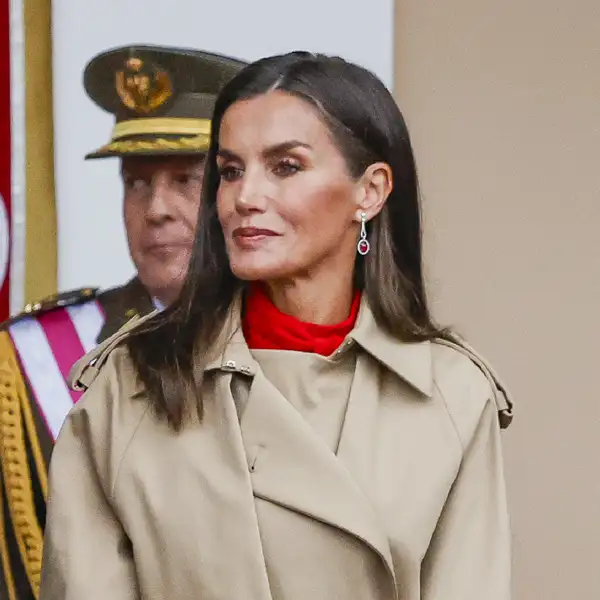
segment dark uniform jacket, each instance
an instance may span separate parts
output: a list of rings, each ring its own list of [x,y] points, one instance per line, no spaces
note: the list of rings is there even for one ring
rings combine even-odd
[[[38,596],[46,506],[48,464],[56,437],[70,407],[78,400],[78,395],[68,389],[65,378],[73,363],[97,344],[113,334],[134,316],[148,314],[153,308],[151,298],[137,278],[124,285],[99,293],[90,288],[58,295],[37,304],[28,306],[23,313],[0,325],[0,600],[35,600]]]

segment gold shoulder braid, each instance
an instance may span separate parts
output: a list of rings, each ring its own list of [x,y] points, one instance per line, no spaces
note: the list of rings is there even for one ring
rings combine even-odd
[[[8,595],[8,600],[17,600],[15,583],[11,569],[9,553],[6,532],[6,525],[4,519],[4,505],[2,485],[2,481],[0,479],[0,565],[2,569],[5,583],[7,587]]]
[[[43,541],[42,532],[37,519],[31,483],[31,474],[28,463],[23,419],[30,434],[34,458],[39,470],[40,483],[45,497],[47,490],[47,479],[41,456],[41,452],[35,431],[32,416],[27,406],[27,398],[24,381],[20,371],[14,349],[7,332],[0,332],[0,355],[5,357],[0,366],[0,455],[10,516],[13,523],[19,550],[31,588],[37,600],[39,592]]]

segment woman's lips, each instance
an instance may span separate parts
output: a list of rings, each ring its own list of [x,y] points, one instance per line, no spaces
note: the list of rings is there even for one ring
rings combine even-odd
[[[279,234],[271,230],[252,227],[242,227],[234,230],[233,233],[233,238],[237,245],[244,249],[250,249],[255,248],[265,242],[269,238],[278,236]]]

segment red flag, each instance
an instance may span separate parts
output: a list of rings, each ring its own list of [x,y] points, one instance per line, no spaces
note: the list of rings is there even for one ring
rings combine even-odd
[[[35,302],[56,291],[56,221],[54,201],[52,99],[51,1],[27,2],[23,0],[0,0],[0,321],[20,311],[27,302]]]
[[[9,0],[0,0],[0,125],[0,320],[4,320],[9,316],[10,308],[10,257],[11,187],[11,85],[10,74],[11,60],[10,55]]]

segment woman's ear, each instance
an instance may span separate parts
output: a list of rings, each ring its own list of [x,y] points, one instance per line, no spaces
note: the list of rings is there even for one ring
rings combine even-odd
[[[359,194],[357,206],[357,214],[365,213],[366,220],[370,220],[376,216],[382,210],[393,187],[393,180],[392,171],[389,165],[383,162],[380,162],[371,164],[360,178],[359,189]]]

